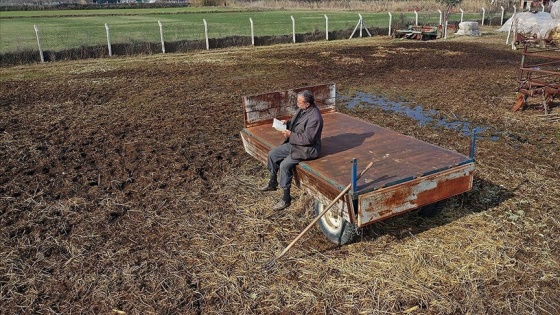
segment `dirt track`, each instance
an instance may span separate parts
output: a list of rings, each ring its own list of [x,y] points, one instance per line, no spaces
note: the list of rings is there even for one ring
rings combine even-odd
[[[368,39],[221,50],[193,53],[52,63],[0,69],[0,314],[61,313],[115,314],[122,310],[128,314],[289,313],[369,314],[410,312],[416,314],[557,314],[560,310],[559,224],[560,208],[559,125],[540,119],[538,108],[511,114],[520,55],[503,44],[503,35],[487,35],[477,39],[464,38],[427,42]],[[477,172],[473,191],[450,200],[444,212],[435,218],[421,218],[414,212],[365,228],[359,242],[337,249],[315,228],[270,272],[263,272],[260,266],[280,251],[313,219],[308,205],[312,198],[295,189],[293,204],[286,213],[274,214],[270,209],[277,196],[264,196],[253,189],[266,181],[266,169],[244,152],[238,132],[243,126],[240,96],[334,81],[340,96],[352,96],[355,90],[378,94],[437,110],[441,118],[492,127],[480,135],[477,152]],[[451,129],[419,126],[414,120],[382,110],[358,106],[350,110],[340,101],[338,109],[387,128],[467,154],[470,139]]]

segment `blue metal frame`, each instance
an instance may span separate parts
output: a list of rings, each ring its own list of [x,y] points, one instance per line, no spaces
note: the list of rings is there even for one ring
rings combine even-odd
[[[471,144],[470,153],[469,157],[474,160],[475,151],[476,147],[476,138],[477,134],[475,128],[472,133],[472,137]]]
[[[354,215],[355,217],[358,213],[358,195],[357,191],[358,169],[357,159],[353,158],[351,161],[352,165],[351,173],[352,179],[350,195],[351,199],[351,204],[353,209]]]
[[[358,175],[357,172],[357,160],[358,159],[354,158],[351,160],[352,166],[352,184],[351,189],[353,197],[354,196],[356,192],[357,180]]]

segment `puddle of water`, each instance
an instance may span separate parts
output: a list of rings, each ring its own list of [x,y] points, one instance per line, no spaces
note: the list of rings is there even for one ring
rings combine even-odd
[[[354,96],[350,97],[345,96],[341,96],[338,98],[345,102],[348,109],[351,109],[355,107],[377,107],[381,109],[399,114],[404,115],[417,121],[421,126],[432,127],[442,127],[459,132],[464,136],[472,136],[473,131],[479,134],[492,128],[483,126],[474,126],[468,122],[464,121],[456,121],[450,122],[443,119],[437,119],[438,110],[425,110],[422,106],[418,105],[411,107],[409,102],[400,102],[388,100],[368,93],[360,92],[356,92]],[[493,135],[489,138],[493,141],[498,141],[498,136]]]

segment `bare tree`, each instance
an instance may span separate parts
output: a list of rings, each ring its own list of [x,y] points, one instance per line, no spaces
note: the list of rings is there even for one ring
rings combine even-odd
[[[440,4],[444,5],[443,17],[443,21],[442,21],[444,28],[446,24],[447,26],[448,18],[449,14],[451,10],[459,5],[464,1],[462,0],[436,0],[436,3],[440,3]]]

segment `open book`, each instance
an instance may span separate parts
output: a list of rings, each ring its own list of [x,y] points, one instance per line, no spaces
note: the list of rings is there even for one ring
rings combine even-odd
[[[286,129],[286,125],[284,124],[279,120],[275,118],[274,118],[272,127],[279,131],[285,131]]]

